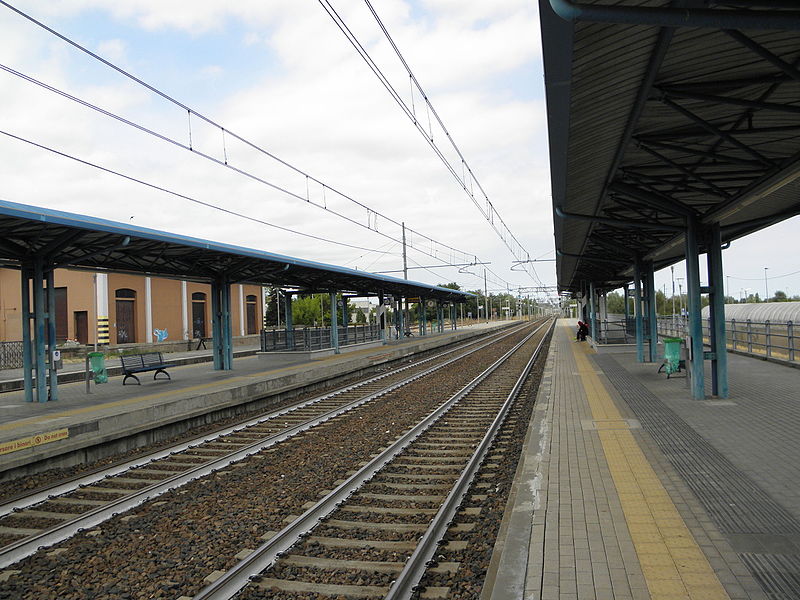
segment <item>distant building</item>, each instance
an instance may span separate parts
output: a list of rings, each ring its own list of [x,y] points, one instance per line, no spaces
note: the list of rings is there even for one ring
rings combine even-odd
[[[54,273],[56,314],[56,336],[59,343],[71,339],[83,344],[106,343],[115,344],[177,341],[211,336],[211,285],[163,278],[124,274],[57,269]],[[256,285],[233,284],[231,288],[231,322],[234,336],[256,334],[261,327],[263,316],[262,289]],[[0,269],[0,341],[22,340],[21,305],[21,272],[13,269]]]
[[[368,299],[350,299],[349,303],[352,308],[349,315],[349,319],[351,323],[355,323],[357,319],[357,311],[362,311],[368,323],[370,311],[377,304],[371,304]]]

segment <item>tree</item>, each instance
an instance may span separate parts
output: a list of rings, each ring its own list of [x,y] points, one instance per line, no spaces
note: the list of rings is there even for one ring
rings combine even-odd
[[[778,290],[777,290],[774,295],[772,299],[769,301],[780,302],[785,302],[789,301],[787,295],[784,291]]]
[[[623,295],[617,292],[612,292],[607,295],[606,300],[607,313],[612,314],[624,314],[625,311],[624,306],[624,302]]]

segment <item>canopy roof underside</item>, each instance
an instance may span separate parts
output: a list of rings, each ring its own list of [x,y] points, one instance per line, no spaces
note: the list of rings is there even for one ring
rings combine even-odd
[[[550,0],[540,0],[548,111],[558,282],[560,290],[578,291],[591,280],[601,288],[614,288],[631,280],[635,256],[660,268],[683,259],[685,219],[695,219],[702,225],[720,224],[723,241],[730,241],[800,213],[800,36],[797,31],[798,13],[773,7],[769,12],[775,18],[769,29],[734,29],[729,19],[723,27],[667,27],[655,24],[565,21],[552,11]],[[637,7],[645,22],[648,8],[675,8],[677,1],[613,2],[614,8]],[[708,9],[698,12],[739,14],[742,1],[702,2]],[[604,10],[610,3],[587,1],[580,5]],[[575,6],[566,0],[552,0],[553,5]],[[786,29],[775,26],[785,17]],[[690,1],[679,6],[701,5]]]

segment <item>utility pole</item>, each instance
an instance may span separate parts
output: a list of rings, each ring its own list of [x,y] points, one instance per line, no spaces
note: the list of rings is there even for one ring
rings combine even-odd
[[[403,256],[403,271],[404,279],[408,281],[407,268],[406,236],[405,224],[402,221],[402,234]],[[403,323],[408,323],[409,312],[408,305],[408,301],[407,297],[403,299],[405,305]],[[401,338],[404,334],[404,332],[400,332]],[[410,330],[410,326],[406,325],[404,326],[409,328]]]
[[[764,302],[767,302],[769,299],[768,278],[767,275],[768,267],[764,267],[765,289],[765,295]]]

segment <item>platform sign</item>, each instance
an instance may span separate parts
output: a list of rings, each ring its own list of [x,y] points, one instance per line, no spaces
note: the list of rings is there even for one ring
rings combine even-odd
[[[0,442],[0,455],[9,453],[68,438],[69,432],[67,428],[38,434],[28,437],[6,442]]]

